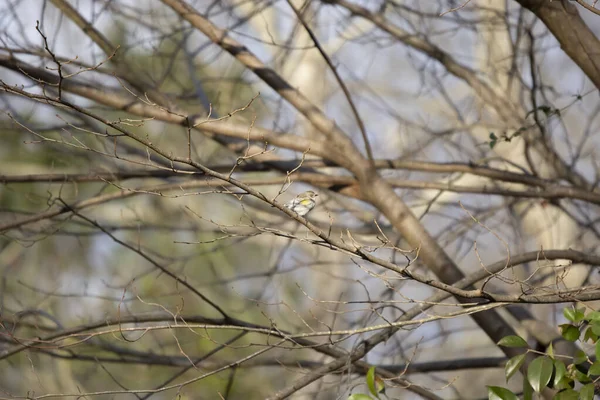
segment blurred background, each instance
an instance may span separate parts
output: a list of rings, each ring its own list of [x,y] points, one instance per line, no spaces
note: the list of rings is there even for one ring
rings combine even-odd
[[[1,397],[38,396],[104,398],[265,399],[333,360],[325,348],[348,354],[362,342],[439,291],[334,247],[277,207],[307,189],[320,193],[308,220],[330,237],[428,277],[436,277],[419,257],[420,247],[401,233],[369,198],[356,190],[355,174],[332,158],[337,147],[283,95],[296,89],[340,127],[365,159],[371,155],[379,173],[466,276],[523,253],[552,249],[573,249],[594,255],[598,241],[598,78],[568,47],[524,1],[484,0],[475,2],[399,0],[258,1],[3,0],[0,4],[0,372]],[[417,394],[395,381],[386,382],[388,398],[486,398],[486,385],[505,385],[504,354],[469,316],[444,317],[459,308],[451,297],[414,319],[441,318],[408,324],[361,359],[431,392]],[[596,286],[599,275],[593,265],[540,256],[491,279],[485,288],[503,294],[551,292]],[[368,393],[364,373],[348,364],[290,395],[299,399],[346,399],[352,393]],[[556,335],[564,304],[522,305],[534,319]],[[581,22],[572,31],[584,30],[598,41],[600,16],[572,2],[557,2]],[[515,314],[503,309],[499,313],[515,331],[532,342],[540,341]],[[197,168],[197,164],[246,184],[264,199]],[[267,334],[268,330],[316,336],[294,341]],[[280,76],[290,87],[274,89],[261,73]],[[254,54],[264,65],[248,67],[239,51]],[[232,56],[225,37],[245,46]],[[589,56],[600,76],[597,56]],[[214,32],[213,39],[194,23]]]

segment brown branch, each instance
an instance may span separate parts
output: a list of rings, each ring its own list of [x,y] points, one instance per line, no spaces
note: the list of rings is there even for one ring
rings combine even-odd
[[[583,0],[575,0],[576,2],[588,10],[595,14],[600,15],[600,10],[588,4]]]
[[[413,362],[405,364],[372,364],[378,372],[382,369],[393,373],[406,375],[411,374],[419,374],[433,372],[459,371],[465,369],[478,369],[483,368],[500,369],[504,367],[507,360],[505,357],[473,357],[425,362]],[[182,356],[168,355],[158,355],[153,352],[137,352],[132,356],[125,352],[112,351],[118,356],[112,357],[89,356],[82,354],[71,354],[67,355],[47,350],[38,350],[51,357],[81,361],[123,364],[157,365],[171,367],[185,367],[188,371],[191,367],[188,359]],[[238,367],[245,369],[259,367],[284,367],[294,369],[314,369],[326,365],[322,362],[307,360],[283,360],[278,359],[260,359],[248,362]],[[204,369],[221,367],[225,364],[221,362],[200,362],[205,360],[201,359],[193,364]],[[355,373],[365,373],[361,370],[352,365],[348,372]],[[333,375],[343,374],[343,371],[332,371]],[[161,384],[162,387],[170,382]],[[247,333],[243,331],[240,335]]]
[[[440,163],[411,160],[402,160],[381,159],[373,161],[376,169],[390,169],[425,172],[430,173],[463,173],[490,178],[494,180],[517,183],[542,188],[555,185],[554,181],[533,176],[485,166],[481,166],[471,163]],[[0,183],[9,183],[54,182],[62,183],[67,182],[89,182],[107,179],[114,180],[121,180],[134,178],[155,177],[169,177],[186,174],[190,176],[203,174],[190,169],[183,169],[175,171],[167,170],[149,170],[134,170],[90,173],[86,174],[68,173],[16,175],[0,175]],[[236,167],[237,170],[248,172],[264,171],[270,167],[280,170],[290,171],[302,162],[298,159],[290,159],[288,160],[270,160],[258,163],[245,163]],[[303,161],[300,167],[300,172],[306,168],[340,167],[328,159],[308,159]],[[227,172],[231,170],[230,164],[208,166],[213,170],[220,172]],[[272,135],[282,135],[273,131]]]
[[[465,7],[471,0],[465,0],[462,4],[456,7],[450,9],[439,14],[439,17],[441,17],[449,13],[451,13],[459,10]]]
[[[516,0],[520,5],[533,13],[545,24],[548,29],[560,43],[560,47],[581,69],[599,90],[600,88],[600,41],[581,18],[576,7],[569,1],[523,0]]]
[[[87,84],[74,79],[69,79],[62,82],[63,90],[79,95],[103,105],[146,118],[151,118],[185,127],[192,126],[194,130],[200,131],[211,137],[216,134],[241,140],[227,145],[235,147],[239,144],[243,144],[245,150],[248,139],[302,152],[307,152],[329,159],[332,154],[331,147],[326,145],[325,141],[309,140],[294,134],[275,132],[271,130],[255,127],[249,131],[247,126],[233,123],[226,120],[213,120],[199,116],[189,116],[185,113],[179,113],[141,100],[131,95],[126,95],[121,91],[109,88],[104,88],[96,84]],[[40,84],[56,85],[58,81],[56,75],[43,69],[35,67],[9,56],[0,54],[0,65],[20,73]],[[37,98],[31,94],[0,81],[2,90],[34,99]],[[38,101],[45,101],[45,97],[37,96]]]
[[[600,193],[587,191],[534,178],[537,189],[533,190],[515,190],[507,189],[496,183],[490,181],[490,186],[466,186],[449,183],[395,179],[385,179],[392,187],[405,189],[428,190],[438,190],[443,192],[462,193],[468,193],[480,195],[496,195],[508,197],[542,199],[550,200],[569,199],[579,200],[600,205]],[[138,178],[199,177],[205,174],[184,170],[142,170],[138,171],[124,171],[104,172],[85,174],[34,174],[18,176],[0,175],[0,184],[42,182],[54,183],[115,182]],[[273,185],[282,184],[292,180],[307,183],[325,188],[357,185],[358,181],[351,177],[325,175],[320,173],[296,172],[283,177],[268,178],[255,178],[244,181],[251,185]],[[185,189],[222,186],[224,184],[207,181],[184,182],[179,186],[167,185],[154,188],[138,188],[130,190],[142,193],[146,192],[165,193],[170,190]],[[250,164],[239,168],[245,172],[260,171],[266,169],[259,164]],[[219,172],[226,172],[230,170],[231,166],[208,166],[211,170]],[[511,175],[503,174],[504,171],[496,171],[512,182],[519,178],[518,174]],[[528,176],[521,175],[524,181],[531,183]],[[539,188],[540,183],[545,187]],[[323,163],[311,163],[314,165]]]

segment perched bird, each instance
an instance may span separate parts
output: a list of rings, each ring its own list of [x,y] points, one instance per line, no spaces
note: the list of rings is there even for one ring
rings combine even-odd
[[[293,199],[283,205],[289,209],[295,212],[300,216],[304,216],[307,214],[315,207],[316,203],[315,198],[319,195],[313,191],[309,190],[300,194]]]

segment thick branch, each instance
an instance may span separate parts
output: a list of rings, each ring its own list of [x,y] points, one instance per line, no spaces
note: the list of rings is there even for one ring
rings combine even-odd
[[[560,44],[562,49],[581,69],[600,91],[600,41],[584,22],[572,1],[564,0],[558,1],[536,0],[516,0],[520,5],[534,13],[546,26],[555,37]]]

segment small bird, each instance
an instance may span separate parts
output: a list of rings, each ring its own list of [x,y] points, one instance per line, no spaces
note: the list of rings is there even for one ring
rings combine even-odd
[[[283,205],[289,209],[295,212],[300,216],[304,216],[310,212],[316,205],[315,198],[319,195],[313,191],[308,190],[302,193],[297,196],[293,199]]]

